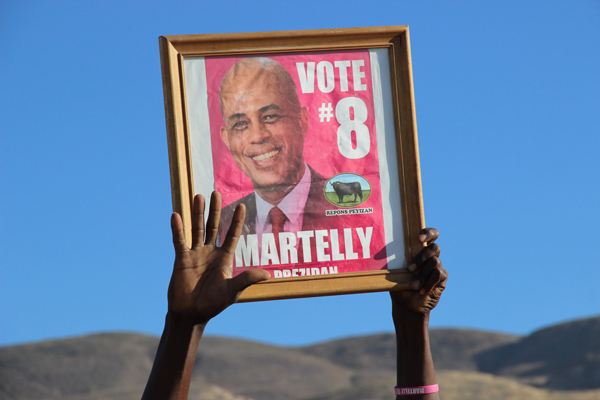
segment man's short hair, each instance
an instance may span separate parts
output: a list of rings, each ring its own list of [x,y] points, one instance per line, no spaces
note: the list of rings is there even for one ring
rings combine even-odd
[[[219,97],[221,112],[223,115],[223,100],[222,95],[224,87],[233,79],[243,71],[247,69],[254,68],[258,70],[264,70],[258,74],[261,74],[265,72],[272,73],[277,81],[277,86],[286,99],[291,102],[294,107],[300,107],[296,85],[290,73],[278,62],[269,58],[263,57],[247,57],[235,63],[225,74],[221,82],[219,90]]]

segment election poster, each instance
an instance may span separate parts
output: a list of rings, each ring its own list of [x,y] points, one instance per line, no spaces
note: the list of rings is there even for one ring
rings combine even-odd
[[[251,286],[242,293],[239,301],[252,301],[408,289],[411,280],[405,262],[423,248],[416,233],[424,227],[408,26],[230,34],[166,36],[160,39],[173,209],[182,215],[187,241],[191,236],[191,207],[194,195],[201,194],[208,198],[213,190],[220,192],[222,199],[218,245],[223,242],[237,206],[245,206],[246,216],[233,256],[232,276],[256,268],[268,271],[272,279]]]
[[[207,193],[215,189],[221,193],[223,201],[221,239],[223,238],[237,204],[245,204],[247,212],[244,228],[235,252],[234,275],[251,268],[263,268],[274,278],[333,274],[403,267],[404,252],[399,212],[394,215],[392,208],[400,209],[398,188],[390,184],[389,164],[396,165],[395,153],[385,153],[388,147],[395,147],[393,121],[385,121],[385,92],[390,90],[387,51],[361,50],[189,58],[185,60],[186,89],[196,193]],[[283,224],[278,228],[272,208],[281,209]]]

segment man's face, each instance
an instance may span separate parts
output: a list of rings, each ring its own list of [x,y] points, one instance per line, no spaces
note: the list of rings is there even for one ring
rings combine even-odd
[[[266,189],[277,190],[277,186],[290,186],[300,181],[303,168],[303,145],[308,126],[308,116],[306,108],[296,105],[286,96],[281,84],[269,70],[251,70],[237,75],[224,86],[221,93],[224,125],[221,129],[221,135],[230,150],[237,165],[252,181],[255,189]]]

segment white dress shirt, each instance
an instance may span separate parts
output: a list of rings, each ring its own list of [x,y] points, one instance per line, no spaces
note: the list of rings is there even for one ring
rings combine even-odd
[[[287,217],[284,227],[284,232],[297,232],[302,230],[304,208],[307,201],[311,183],[311,174],[308,166],[305,162],[305,171],[301,180],[292,190],[277,206]],[[255,190],[256,207],[257,211],[256,222],[256,232],[259,238],[265,233],[272,233],[272,225],[269,216],[269,212],[274,206],[260,197]]]

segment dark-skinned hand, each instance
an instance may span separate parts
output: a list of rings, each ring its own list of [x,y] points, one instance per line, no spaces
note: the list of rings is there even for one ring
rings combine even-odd
[[[439,232],[433,228],[425,228],[419,232],[419,240],[427,245],[416,255],[408,266],[409,271],[413,273],[413,277],[411,281],[412,290],[405,290],[390,292],[393,306],[416,313],[427,314],[437,305],[446,286],[446,282],[448,277],[448,273],[443,267],[439,258],[440,254],[440,246],[433,242],[439,237]]]
[[[171,225],[176,256],[172,275],[168,291],[168,307],[170,312],[182,317],[194,324],[206,323],[236,301],[243,290],[252,284],[271,278],[270,274],[263,270],[248,270],[232,278],[233,255],[242,230],[245,214],[245,207],[239,204],[236,209],[225,240],[221,247],[216,246],[221,210],[221,196],[216,190],[211,196],[209,216],[205,228],[204,223],[204,199],[202,195],[195,195],[192,214],[192,248],[188,248],[186,244],[182,220],[179,214],[173,213],[171,220]]]

